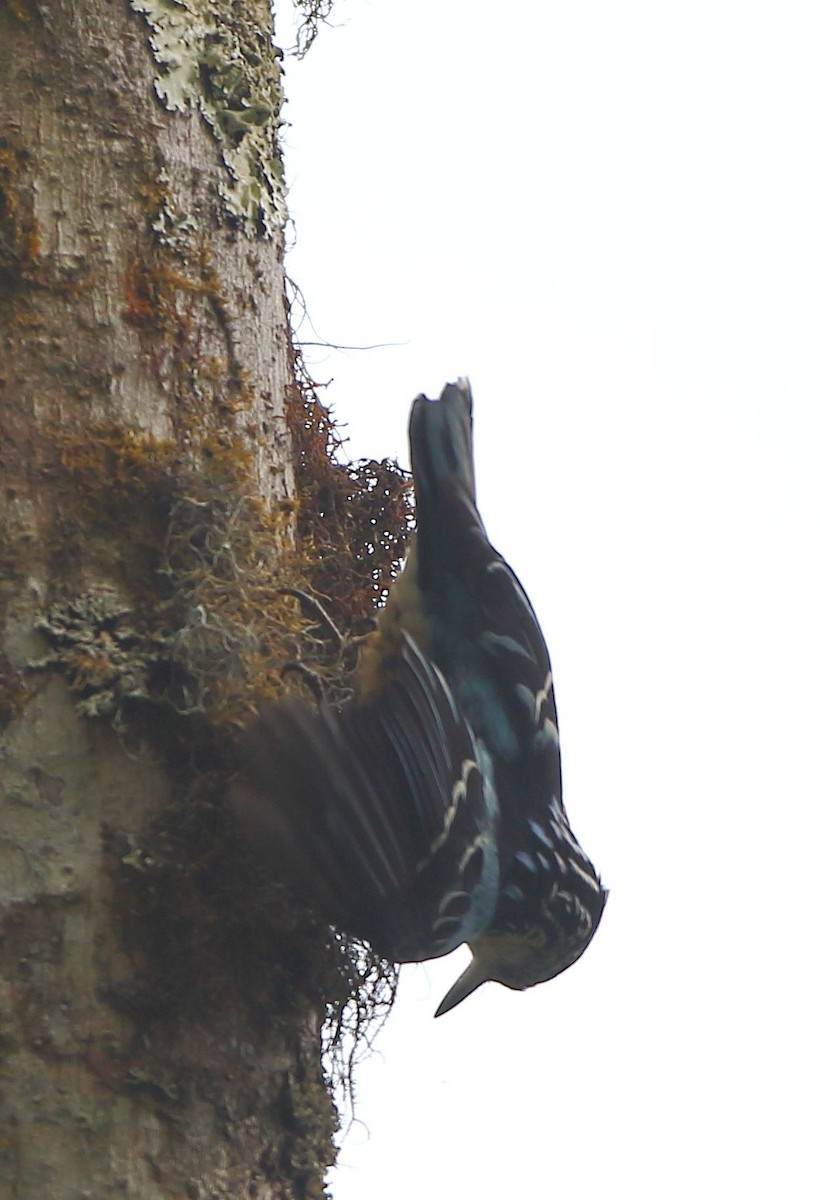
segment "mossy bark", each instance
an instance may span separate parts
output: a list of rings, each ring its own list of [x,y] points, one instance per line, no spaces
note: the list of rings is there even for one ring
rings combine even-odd
[[[293,987],[311,974],[282,919],[269,937],[242,926],[242,896],[227,848],[231,834],[220,803],[231,757],[208,708],[213,701],[228,728],[232,701],[214,696],[248,658],[231,633],[250,624],[224,612],[241,567],[226,550],[241,511],[258,522],[253,538],[244,526],[248,563],[258,564],[259,531],[284,548],[290,539],[294,466],[284,404],[292,379],[282,260],[281,165],[274,156],[279,72],[267,3],[112,4],[104,0],[0,0],[0,628],[0,1114],[0,1190],[23,1200],[89,1197],[318,1197],[332,1150],[334,1115],[319,1066],[322,983]]]

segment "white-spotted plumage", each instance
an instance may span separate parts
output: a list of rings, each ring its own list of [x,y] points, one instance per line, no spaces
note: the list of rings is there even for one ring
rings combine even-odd
[[[580,957],[596,930],[607,897],[596,872],[571,831],[563,804],[559,736],[551,664],[541,630],[526,593],[511,568],[490,544],[476,504],[472,441],[472,400],[467,382],[446,386],[438,402],[418,396],[411,411],[410,432],[417,524],[414,546],[363,658],[359,696],[346,707],[311,713],[295,704],[267,710],[248,734],[246,780],[237,793],[237,806],[302,894],[345,931],[368,939],[381,955],[401,961],[434,957],[466,940],[474,953],[472,964],[443,1000],[436,1015],[449,1010],[490,978],[518,990],[553,977]]]

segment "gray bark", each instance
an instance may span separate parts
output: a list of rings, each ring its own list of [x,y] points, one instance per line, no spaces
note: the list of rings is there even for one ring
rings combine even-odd
[[[322,985],[300,992],[282,963],[297,956],[285,926],[242,925],[243,892],[225,845],[231,838],[219,804],[230,759],[218,732],[240,718],[244,665],[259,640],[232,589],[255,571],[265,531],[287,546],[293,479],[285,407],[291,376],[282,262],[281,170],[276,147],[279,73],[266,2],[0,0],[0,832],[0,1194],[22,1200],[91,1197],[291,1197],[320,1195],[335,1120],[318,1065]],[[261,532],[252,528],[253,496],[263,497]]]

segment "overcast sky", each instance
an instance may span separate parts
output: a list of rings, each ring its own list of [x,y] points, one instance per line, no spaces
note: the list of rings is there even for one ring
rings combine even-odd
[[[818,560],[820,425],[820,8],[814,3],[723,2],[338,0],[333,27],[324,29],[303,64],[287,63],[286,165],[297,238],[288,269],[305,293],[313,323],[302,338],[387,349],[309,353],[313,372],[350,437],[349,454],[407,459],[406,422],[411,398],[466,373],[474,386],[479,501],[492,539],[520,576],[540,616],[553,659],[564,756],[565,802],[576,833],[612,892],[599,932],[583,960],[556,980],[521,995],[490,984],[441,1020],[431,1016],[467,954],[406,971],[397,1009],[358,1078],[358,1112],[331,1183],[336,1200],[665,1198],[818,1196],[818,983],[816,911],[820,782],[820,564]]]

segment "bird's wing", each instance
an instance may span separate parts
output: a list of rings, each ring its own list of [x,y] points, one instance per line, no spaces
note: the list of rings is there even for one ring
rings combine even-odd
[[[431,957],[448,951],[486,924],[495,908],[498,876],[493,840],[488,836],[495,819],[493,785],[483,772],[480,749],[441,675],[407,636],[380,693],[366,702],[312,711],[297,700],[266,708],[248,730],[243,747],[244,775],[234,791],[234,807],[257,846],[305,899],[334,924],[371,942],[377,951],[398,961]]]

